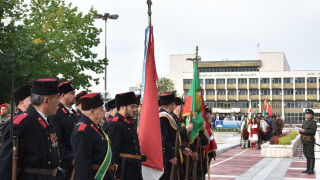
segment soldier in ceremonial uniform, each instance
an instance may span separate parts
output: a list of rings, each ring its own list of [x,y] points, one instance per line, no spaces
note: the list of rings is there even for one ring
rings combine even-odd
[[[105,108],[106,112],[105,114],[106,122],[103,123],[103,128],[105,131],[105,129],[107,125],[107,123],[109,123],[113,118],[117,112],[117,109],[115,105],[115,99],[113,99],[111,100],[106,103],[105,104]]]
[[[112,158],[112,153],[109,138],[100,126],[104,114],[103,107],[103,101],[100,93],[91,93],[81,97],[80,100],[81,105],[83,114],[80,121],[75,127],[72,133],[72,137],[71,142],[74,152],[75,179],[78,180],[105,179],[105,180],[114,179],[114,172],[116,169],[116,165],[111,164]]]
[[[184,179],[185,176],[184,170],[185,171],[184,168],[185,167],[184,164],[182,162],[185,159],[185,157],[191,155],[191,153],[192,151],[190,149],[185,146],[185,143],[181,142],[183,140],[187,141],[187,133],[192,131],[193,128],[193,124],[192,123],[187,125],[186,126],[184,125],[182,117],[179,117],[182,116],[182,112],[184,107],[184,102],[181,100],[181,98],[178,97],[176,97],[174,102],[175,102],[175,107],[172,113],[171,113],[171,116],[174,118],[180,130],[180,138],[179,138],[181,141],[178,142],[180,147],[179,147],[180,149],[179,152],[183,152],[182,156],[180,157],[180,156],[177,156],[177,159],[178,159],[177,163],[179,167],[179,176],[180,176],[180,179]],[[181,161],[181,157],[182,157],[182,161]],[[177,138],[176,141],[177,141]]]
[[[303,151],[304,155],[307,159],[307,169],[301,173],[314,174],[315,160],[314,148],[315,140],[315,136],[317,129],[317,125],[315,121],[313,119],[314,114],[313,110],[309,109],[306,109],[305,112],[305,116],[306,120],[304,122],[303,120],[302,129],[298,130],[301,135],[301,142],[303,145]]]
[[[214,147],[213,148],[215,149],[211,149],[208,153],[207,151],[209,163],[209,166],[213,157],[214,161],[216,158],[216,153],[217,147],[214,139],[213,138],[214,143]],[[210,120],[212,113],[212,108],[210,106],[206,106],[205,108],[206,112],[206,117],[208,121]],[[212,124],[210,128],[212,131],[214,128],[213,129]]]
[[[71,144],[71,134],[73,129],[75,125],[78,121],[75,110],[73,110],[71,106],[75,103],[75,90],[70,81],[61,83],[59,86],[60,96],[60,102],[55,116],[49,116],[49,121],[53,124],[56,134],[58,138],[60,156],[61,162],[59,168],[63,169],[62,170],[63,174],[59,174],[59,177],[60,179],[66,179],[70,180],[70,178],[73,168],[73,150]],[[64,176],[60,177],[60,175]]]
[[[133,125],[133,119],[136,115],[138,110],[138,102],[136,97],[133,92],[126,92],[128,93],[117,94],[115,98],[115,103],[117,108],[117,112],[112,120],[107,124],[106,128],[106,132],[110,138],[113,156],[116,164],[118,164],[118,169],[116,172],[116,179],[120,179],[122,175],[123,180],[142,180],[141,166],[141,162],[145,160],[145,156],[141,155],[139,141],[137,131]]]
[[[14,92],[14,101],[16,105],[16,109],[15,116],[18,115],[22,114],[27,109],[30,104],[31,96],[31,84],[26,84],[21,87]],[[1,130],[4,135],[5,133],[5,131],[9,131],[8,127],[10,126],[10,121],[7,121]],[[4,136],[2,139],[1,137],[1,142],[3,142]],[[7,136],[6,138],[8,138]]]
[[[18,170],[17,179],[30,180],[56,180],[57,170],[59,162],[58,141],[52,126],[48,123],[47,118],[50,115],[54,115],[58,106],[59,98],[58,79],[54,78],[43,78],[41,79],[35,79],[32,81],[31,98],[31,103],[25,112],[14,118],[13,125],[13,136],[18,137]],[[0,176],[2,180],[11,180],[12,171],[12,155],[13,157],[12,148],[12,140],[8,137],[3,143],[0,153]],[[10,131],[6,131],[6,133],[10,133]]]
[[[81,107],[80,100],[81,97],[88,94],[87,91],[82,91],[80,92],[76,95],[75,104],[77,107],[76,113],[78,114],[76,114],[79,119],[81,118],[82,114],[81,109],[82,111]]]
[[[33,87],[29,84],[26,84],[21,87],[14,92],[14,101],[16,105],[16,111],[15,115],[19,115],[27,109],[30,104],[31,94],[31,87]]]
[[[164,173],[160,179],[165,180],[169,180],[170,178],[172,165],[178,165],[178,159],[174,154],[175,143],[176,137],[176,132],[179,127],[173,117],[170,115],[173,111],[175,107],[175,94],[171,92],[171,93],[160,94],[160,109],[159,113],[161,128],[162,142],[164,150],[163,160],[164,164]]]

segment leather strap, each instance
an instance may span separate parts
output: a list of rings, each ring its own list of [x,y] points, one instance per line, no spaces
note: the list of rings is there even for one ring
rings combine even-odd
[[[107,170],[110,171],[116,171],[118,167],[119,166],[115,164],[111,165],[112,164],[109,165]],[[100,167],[100,165],[94,164],[92,164],[91,167],[92,170],[98,171]]]
[[[123,153],[119,153],[119,156],[122,157],[130,158],[135,159],[141,160],[141,155],[136,155]]]
[[[57,167],[56,169],[45,169],[33,168],[23,167],[25,168],[20,168],[21,171],[27,173],[36,174],[45,175],[52,176],[56,176],[58,171]]]

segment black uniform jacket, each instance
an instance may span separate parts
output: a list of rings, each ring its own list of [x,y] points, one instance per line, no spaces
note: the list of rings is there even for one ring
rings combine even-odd
[[[19,168],[27,168],[50,169],[54,169],[58,167],[59,159],[58,145],[58,141],[56,136],[53,130],[53,127],[46,122],[32,105],[29,105],[28,109],[23,113],[15,117],[13,125],[14,126],[13,135],[19,137],[18,144],[18,164]],[[12,142],[10,138],[5,138],[0,153],[0,178],[3,180],[7,180],[11,179],[12,163]],[[29,180],[55,179],[55,177],[43,175],[26,173],[19,171],[18,174],[18,179]],[[11,131],[6,131],[6,137],[9,137],[8,133]]]
[[[54,116],[49,116],[48,118],[49,120],[53,125],[59,141],[59,147],[60,157],[62,162],[67,164],[70,165],[73,160],[73,150],[71,144],[71,135],[73,130],[78,120],[78,116],[77,118],[76,113],[73,109],[73,114],[70,114],[69,112],[62,103],[60,103],[57,109],[56,115]],[[66,167],[61,167],[64,168]]]
[[[301,143],[304,144],[313,144],[315,143],[315,139],[314,137],[316,133],[317,129],[317,125],[315,121],[311,120],[305,120],[304,122],[303,120],[302,129],[306,130],[305,131],[304,133],[301,133]]]
[[[138,136],[137,131],[134,127],[132,121],[126,120],[124,118],[121,114],[117,113],[113,119],[108,123],[106,127],[106,131],[111,141],[112,150],[114,159],[116,164],[118,164],[118,169],[116,173],[116,178],[120,178],[120,175],[122,167],[122,157],[119,157],[119,153],[123,153],[135,155],[141,155]],[[136,180],[134,179],[140,180],[142,179],[141,168],[141,164],[140,160],[131,158],[126,158],[125,162],[124,175],[124,180]]]
[[[82,116],[84,114],[78,109],[76,110],[76,114],[79,120]]]
[[[161,108],[159,112],[160,117],[161,131],[163,147],[165,152],[164,155],[164,161],[168,161],[175,157],[174,154],[175,142],[176,138],[176,134],[177,126],[175,121],[172,117],[172,116],[168,114],[165,110]],[[169,115],[172,119],[173,120],[169,120],[166,116],[162,116],[161,113],[165,113]]]
[[[91,165],[101,165],[103,162],[107,154],[108,142],[102,131],[101,127],[94,124],[88,117],[83,114],[79,123],[75,127],[72,133],[71,143],[74,150],[74,158],[75,162],[74,164],[76,172],[76,180],[89,180],[93,179],[97,172],[97,171],[91,169]],[[109,171],[108,170],[104,178],[105,179],[111,179]]]

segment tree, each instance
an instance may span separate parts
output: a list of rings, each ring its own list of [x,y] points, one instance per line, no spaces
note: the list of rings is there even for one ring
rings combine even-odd
[[[161,77],[157,82],[157,89],[158,95],[162,94],[163,93],[172,92],[176,92],[175,86],[172,80],[169,79],[164,77]]]
[[[63,0],[31,0],[30,4],[24,4],[20,1],[10,1],[2,5],[2,1],[6,2],[6,0],[1,0],[1,9],[0,13],[1,17],[0,29],[1,33],[0,48],[1,77],[0,98],[6,100],[10,99],[11,81],[11,67],[15,66],[15,86],[19,87],[24,84],[31,81],[32,78],[49,77],[55,77],[59,76],[61,81],[71,80],[76,88],[87,88],[91,86],[90,81],[91,80],[98,84],[98,78],[93,79],[91,75],[84,72],[89,70],[99,74],[104,72],[104,68],[107,63],[107,59],[97,59],[97,55],[91,51],[91,48],[97,46],[100,42],[98,35],[103,31],[93,26],[94,17],[97,15],[96,11],[91,8],[88,14],[78,13],[76,7],[74,8],[70,2],[67,6]],[[7,8],[11,10],[2,11]],[[5,38],[3,42],[1,38]]]

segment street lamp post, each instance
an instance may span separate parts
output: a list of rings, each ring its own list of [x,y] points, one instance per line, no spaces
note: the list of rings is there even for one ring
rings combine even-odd
[[[114,19],[114,20],[118,19],[119,15],[115,14],[111,14],[111,15],[108,13],[103,14],[105,15],[99,14],[97,14],[95,18],[96,19],[101,19],[105,21],[105,59],[107,59],[107,20],[110,19]],[[107,100],[107,65],[105,65],[105,88],[104,86],[105,94],[104,92],[105,99],[105,103]]]

